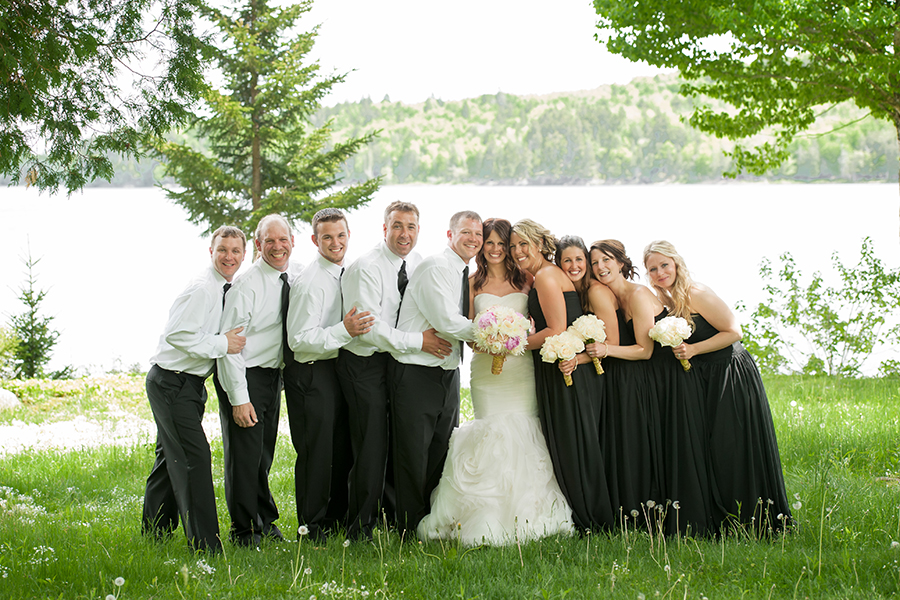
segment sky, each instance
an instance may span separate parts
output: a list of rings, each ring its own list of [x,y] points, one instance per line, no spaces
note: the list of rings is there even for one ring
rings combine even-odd
[[[326,72],[348,73],[345,83],[337,85],[324,103],[329,105],[368,97],[377,102],[389,95],[391,100],[410,104],[422,102],[431,96],[448,101],[502,92],[520,95],[595,89],[604,84],[627,83],[637,76],[653,75],[660,71],[646,64],[634,63],[609,53],[594,39],[596,15],[588,0],[559,0],[552,2],[529,0],[458,0],[454,2],[427,2],[420,0],[318,0],[301,22],[303,29],[319,24],[319,34],[313,54]]]

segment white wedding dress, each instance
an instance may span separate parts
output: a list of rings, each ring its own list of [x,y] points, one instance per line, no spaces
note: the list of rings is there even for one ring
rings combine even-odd
[[[491,375],[492,356],[476,352],[471,363],[471,393],[476,419],[463,424],[453,432],[442,477],[431,498],[431,513],[420,522],[417,532],[421,539],[458,539],[466,545],[503,545],[573,531],[571,510],[556,480],[537,412],[533,361],[530,351],[523,356],[506,358],[501,375]],[[527,316],[527,296],[522,293],[513,293],[500,297],[483,293],[474,297],[476,313],[501,303]]]

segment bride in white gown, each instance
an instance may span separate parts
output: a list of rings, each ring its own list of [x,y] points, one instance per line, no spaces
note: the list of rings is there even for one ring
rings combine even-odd
[[[476,352],[472,359],[470,386],[475,418],[456,429],[452,435],[442,477],[431,498],[431,513],[420,522],[417,533],[421,539],[458,539],[466,545],[503,545],[573,531],[571,510],[556,480],[537,412],[533,362],[529,351],[521,357],[507,357],[500,375],[491,375],[492,356]],[[509,253],[510,222],[500,219],[488,219],[484,224],[484,246],[476,258],[478,269],[469,282],[474,310],[470,317],[492,306],[504,304],[527,316],[527,293],[531,285],[527,274],[517,266]]]

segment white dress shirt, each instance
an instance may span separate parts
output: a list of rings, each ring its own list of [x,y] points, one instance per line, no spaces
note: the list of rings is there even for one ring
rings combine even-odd
[[[218,374],[220,382],[228,395],[230,403],[234,406],[242,405],[250,401],[244,369],[252,367],[281,368],[283,361],[282,337],[281,294],[282,287],[281,272],[273,268],[260,257],[247,271],[236,279],[234,285],[227,294],[222,318],[221,331],[228,331],[237,327],[245,327],[240,334],[246,337],[246,345],[241,353],[227,355],[218,359]]]
[[[384,241],[347,268],[342,279],[342,287],[345,312],[354,307],[359,311],[369,311],[374,318],[371,331],[353,338],[344,348],[358,356],[370,356],[376,352],[405,352],[421,350],[423,339],[422,332],[406,332],[395,328],[401,301],[398,285],[398,274],[404,259],[393,253]],[[405,258],[407,277],[411,277],[422,260],[421,255],[413,251]]]
[[[292,282],[287,327],[289,344],[294,353],[296,362],[305,363],[336,358],[339,349],[352,339],[344,326],[341,302],[341,278],[342,266],[329,261],[318,253],[316,259]]]
[[[461,315],[462,274],[466,264],[449,246],[442,253],[425,258],[417,268],[407,287],[401,307],[398,328],[404,331],[419,332],[435,328],[442,338],[452,342],[457,340],[474,341],[475,325],[465,316]],[[453,370],[458,367],[460,359],[459,344],[454,343],[450,354],[442,359],[421,350],[407,353],[391,352],[392,356],[399,362],[427,366],[439,366],[446,370]]]
[[[226,280],[211,266],[194,278],[176,299],[170,309],[168,319],[151,363],[167,370],[184,372],[205,378],[212,372],[215,359],[227,355],[228,342],[226,336],[219,334],[222,311],[222,297]]]

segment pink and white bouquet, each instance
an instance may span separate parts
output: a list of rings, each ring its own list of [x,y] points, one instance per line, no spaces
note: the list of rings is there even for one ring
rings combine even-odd
[[[553,362],[570,360],[584,350],[584,344],[580,338],[575,334],[568,331],[564,331],[558,335],[547,337],[542,346],[540,352],[543,362],[553,363]],[[571,386],[573,382],[570,374],[564,374],[564,379],[567,386]]]
[[[649,336],[655,341],[659,342],[662,346],[673,347],[679,346],[683,341],[691,336],[692,331],[691,327],[684,318],[668,316],[659,321],[649,330]],[[691,368],[690,362],[686,359],[679,359],[684,370],[688,372]]]
[[[602,343],[606,341],[605,323],[593,314],[585,314],[578,318],[568,327],[567,331],[576,335],[581,339],[584,344],[597,343]],[[598,357],[592,357],[592,361],[595,367],[597,375],[605,373]]]
[[[531,326],[530,320],[511,308],[500,305],[495,305],[477,314],[474,321],[476,328],[474,343],[476,348],[493,356],[491,373],[496,375],[501,373],[506,356],[511,355],[519,356],[525,353],[528,333]]]

